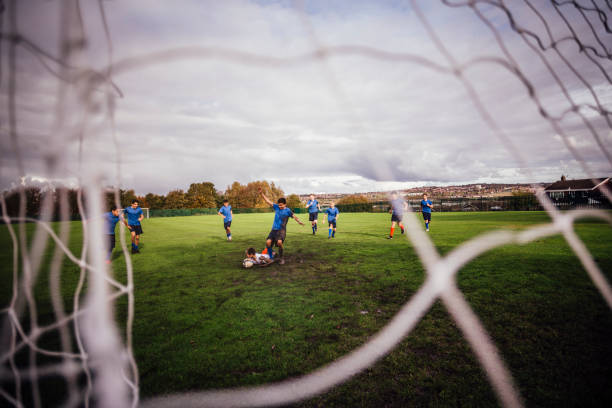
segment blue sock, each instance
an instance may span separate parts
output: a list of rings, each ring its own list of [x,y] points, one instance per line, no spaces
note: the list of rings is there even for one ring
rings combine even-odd
[[[272,247],[268,247],[267,245],[266,249],[267,247],[267,252],[270,257],[270,259],[273,259],[274,257],[272,249]]]
[[[316,226],[313,226],[312,229],[314,233],[316,229]]]
[[[335,232],[337,231],[333,230],[332,235],[332,237],[335,237]]]
[[[426,225],[426,229],[429,229],[429,222],[426,222],[425,225]]]
[[[333,236],[332,235],[332,230],[330,227],[329,232],[329,237]]]
[[[132,248],[135,249],[137,248],[135,244],[135,243],[132,242]]]

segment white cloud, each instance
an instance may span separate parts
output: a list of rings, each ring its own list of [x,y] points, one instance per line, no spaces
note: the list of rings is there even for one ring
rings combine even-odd
[[[380,59],[365,55],[333,55],[327,60],[307,61],[292,67],[262,67],[246,61],[200,57],[164,59],[114,76],[125,97],[116,100],[115,124],[119,155],[105,120],[104,95],[99,89],[92,94],[100,109],[88,113],[95,125],[86,127],[82,160],[79,165],[76,133],[69,137],[52,134],[59,83],[25,52],[21,50],[18,103],[19,141],[28,174],[45,174],[45,154],[58,151],[58,138],[66,137],[60,176],[73,177],[84,164],[101,169],[111,183],[117,178],[116,166],[119,161],[122,187],[148,192],[162,193],[207,179],[221,189],[234,181],[274,180],[288,192],[368,191],[431,183],[552,181],[567,170],[577,177],[585,176],[581,167],[557,135],[559,128],[570,137],[592,171],[608,176],[612,167],[579,116],[568,114],[556,129],[542,117],[527,88],[514,73],[490,59],[471,66],[463,73],[478,95],[478,100],[517,148],[531,169],[526,172],[488,125],[461,79],[413,62]],[[144,1],[104,2],[113,42],[114,61],[185,46],[213,47],[278,58],[300,55],[316,47],[299,15],[288,5],[234,0],[225,2],[152,2]],[[307,17],[319,44],[331,46],[353,45],[368,46],[385,52],[413,54],[442,65],[449,65],[410,8],[388,2],[307,2]],[[461,64],[483,57],[506,58],[495,37],[469,7],[447,7],[439,2],[419,2],[446,49]],[[526,42],[510,28],[505,14],[495,7],[479,5],[478,9],[496,25],[512,57],[535,90],[535,95],[550,115],[561,115],[570,105],[548,68]],[[39,6],[27,5],[20,13],[24,34],[56,56],[60,21],[47,16],[59,15],[56,1]],[[593,89],[603,105],[610,109],[611,87],[594,64],[569,43],[560,49]],[[88,38],[88,62],[99,69],[108,64],[107,47],[97,6],[82,4]],[[576,103],[595,103],[591,93],[551,49],[543,53]],[[0,179],[4,187],[18,176],[9,140],[6,109],[2,111]],[[551,43],[544,27],[534,12],[513,2],[510,9],[520,26],[540,35],[545,44]],[[552,7],[540,9],[550,23],[554,39],[570,33]],[[610,127],[592,111],[584,114],[610,151]],[[562,8],[586,42],[597,43],[575,10]],[[597,60],[610,73],[612,62]],[[6,87],[0,99],[7,106]],[[82,112],[82,106],[73,106],[75,112]]]

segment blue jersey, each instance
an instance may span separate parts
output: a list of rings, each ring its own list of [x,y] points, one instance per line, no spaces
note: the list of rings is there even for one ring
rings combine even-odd
[[[232,221],[231,205],[225,206],[225,205],[221,207],[218,212],[225,216],[224,222],[228,222]]]
[[[331,222],[335,220],[337,215],[339,214],[339,212],[338,208],[334,207],[335,208],[329,208],[325,210],[325,213],[328,214],[328,222]]]
[[[397,199],[391,200],[392,212],[393,215],[402,216],[404,211],[404,202],[402,199],[398,198]]]
[[[310,213],[316,213],[319,211],[318,208],[318,202],[316,199],[311,201],[309,200],[307,204],[309,214]]]
[[[119,216],[115,216],[112,212],[109,212],[104,214],[104,218],[106,222],[106,230],[108,235],[114,235],[115,233],[115,228],[117,223],[120,219]]]
[[[421,202],[422,212],[425,213],[431,213],[431,208],[426,205],[429,204],[431,205],[433,203],[429,200],[422,200]]]
[[[138,207],[134,210],[131,206],[126,208],[125,209],[124,211],[127,216],[128,221],[128,225],[140,225],[139,217],[143,214],[142,208]]]
[[[275,203],[273,207],[275,211],[275,216],[272,229],[277,230],[285,229],[287,224],[288,218],[293,218],[293,214],[292,210],[287,207],[281,210],[279,206]]]

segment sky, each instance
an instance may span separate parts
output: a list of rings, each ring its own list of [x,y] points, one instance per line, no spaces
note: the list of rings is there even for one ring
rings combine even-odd
[[[563,174],[571,178],[611,176],[612,116],[604,116],[591,107],[612,110],[612,61],[589,50],[581,53],[572,35],[604,56],[612,54],[612,39],[595,12],[581,12],[571,5],[553,7],[549,1],[538,0],[503,2],[519,28],[532,34],[526,39],[513,30],[503,9],[482,3],[471,9],[458,1],[202,1],[198,0],[80,2],[85,41],[83,50],[63,60],[72,68],[66,69],[49,57],[62,58],[62,36],[73,28],[57,1],[18,1],[16,30],[40,51],[22,45],[16,46],[14,98],[11,103],[9,46],[3,42],[0,79],[1,120],[0,189],[10,188],[24,178],[77,185],[93,178],[141,194],[186,190],[191,183],[209,181],[222,191],[235,180],[243,184],[257,180],[272,180],[288,194],[379,191],[433,185],[553,182]],[[92,70],[102,74],[110,69],[113,86],[92,76],[78,75]],[[601,10],[612,20],[612,10],[599,0]],[[538,52],[536,37],[548,49]],[[3,31],[12,30],[5,16]],[[573,103],[582,107],[567,114]],[[558,49],[549,47],[553,38]]]

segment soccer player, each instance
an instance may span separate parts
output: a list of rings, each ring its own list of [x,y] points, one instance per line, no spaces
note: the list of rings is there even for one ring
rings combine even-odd
[[[130,207],[126,207],[124,212],[127,216],[127,224],[128,228],[131,232],[132,248],[132,254],[139,253],[139,241],[140,237],[143,233],[141,222],[143,220],[144,216],[142,209],[139,206],[139,200],[133,199]]]
[[[227,199],[223,200],[223,206],[219,209],[218,214],[223,217],[224,221],[224,227],[226,232],[227,240],[230,241],[232,240],[231,231],[230,229],[233,215],[232,209]]]
[[[312,193],[308,202],[307,201],[307,205],[309,216],[309,220],[311,223],[313,236],[317,232],[318,213],[321,212],[320,205]]]
[[[329,230],[328,239],[335,238],[336,228],[336,222],[339,217],[339,211],[336,207],[335,209],[335,205],[332,201],[329,208],[325,210],[325,212],[328,216],[328,222]]]
[[[392,213],[390,234],[388,239],[392,239],[393,237],[396,224],[399,224],[402,234],[404,234],[404,226],[402,223],[403,213],[407,208],[407,203],[403,199],[398,197],[398,193],[393,191],[391,198],[391,207],[390,212]]]
[[[260,253],[256,253],[255,249],[251,247],[247,249],[246,254],[247,258],[251,259],[253,262],[255,264],[264,266],[265,265],[272,263],[274,260],[270,258],[269,254],[268,254],[266,249]]]
[[[104,214],[104,218],[106,222],[106,233],[108,237],[108,253],[106,263],[111,264],[111,259],[112,253],[115,246],[116,239],[115,238],[115,228],[118,221],[122,219],[127,226],[127,223],[114,204],[111,208],[110,212]]]
[[[267,238],[266,243],[267,252],[273,260],[275,256],[272,251],[272,247],[275,243],[279,248],[278,255],[281,258],[279,262],[281,265],[285,263],[283,256],[284,246],[284,242],[286,235],[286,225],[289,218],[293,218],[297,223],[303,226],[304,224],[293,214],[292,210],[286,207],[286,199],[282,197],[278,199],[277,204],[272,202],[268,197],[267,198],[260,187],[258,190],[264,201],[274,208],[275,214],[272,229]]]
[[[423,218],[425,221],[426,232],[429,232],[429,225],[431,222],[431,213],[433,206],[432,202],[431,201],[427,199],[427,195],[425,192],[423,195],[423,199],[421,202],[421,206]]]

